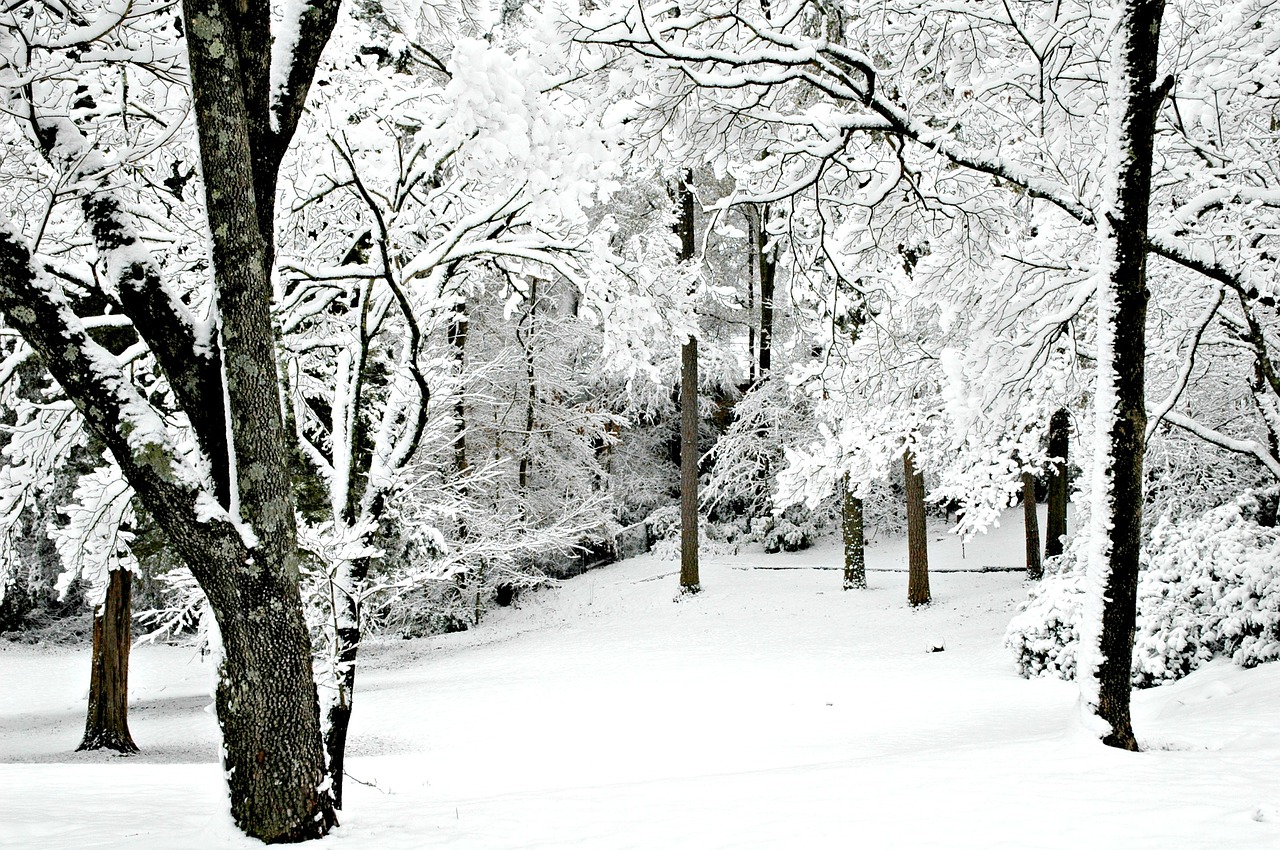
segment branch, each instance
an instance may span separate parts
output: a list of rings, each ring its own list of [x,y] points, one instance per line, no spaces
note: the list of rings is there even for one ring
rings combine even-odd
[[[1170,411],[1163,415],[1164,420],[1185,430],[1211,443],[1227,450],[1253,456],[1262,463],[1275,478],[1280,479],[1280,464],[1261,443],[1255,440],[1239,440],[1229,437],[1182,414]]]
[[[195,573],[210,578],[210,553],[237,553],[237,557],[247,557],[249,547],[226,513],[220,510],[208,489],[207,470],[191,464],[159,415],[136,390],[113,354],[94,342],[57,287],[34,268],[28,250],[8,221],[0,222],[0,313],[44,359],[47,368],[79,410],[89,431],[107,446],[131,485]]]

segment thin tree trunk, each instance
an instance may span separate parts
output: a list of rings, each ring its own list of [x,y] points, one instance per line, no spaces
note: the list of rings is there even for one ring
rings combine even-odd
[[[760,317],[758,374],[761,380],[767,378],[771,369],[771,364],[776,273],[776,257],[773,251],[767,249],[769,238],[766,227],[770,209],[766,204],[761,210],[758,233],[757,252],[759,267],[760,295]]]
[[[846,480],[842,486],[842,531],[844,560],[843,583],[843,590],[867,589],[863,504],[862,500],[853,495],[851,483]]]
[[[1157,86],[1156,71],[1160,24],[1164,7],[1162,0],[1128,0],[1120,10],[1114,29],[1107,152],[1104,167],[1107,177],[1098,224],[1102,268],[1107,270],[1098,292],[1098,379],[1095,405],[1097,420],[1093,520],[1094,556],[1090,564],[1090,593],[1082,622],[1078,677],[1084,704],[1109,727],[1103,743],[1120,749],[1138,750],[1130,719],[1131,669],[1141,542],[1146,415],[1145,408],[1145,324],[1148,296],[1146,280],[1147,235],[1156,114],[1173,83],[1171,76]]]
[[[466,413],[463,388],[463,377],[465,370],[466,346],[469,327],[467,306],[465,299],[455,310],[450,322],[447,333],[449,343],[453,348],[454,358],[459,384],[459,391],[454,405],[455,429],[453,444],[455,471],[460,481],[465,482],[470,469],[467,453],[466,436]],[[458,526],[459,539],[466,539],[469,533],[464,520],[459,519]],[[460,492],[463,497],[467,496],[466,483],[462,483]]]
[[[1023,473],[1022,478],[1026,561],[1027,579],[1032,580],[1040,580],[1043,576],[1036,500],[1035,495],[1035,477],[1029,473]]]
[[[334,582],[339,591],[335,603],[335,692],[326,705],[325,744],[331,781],[331,791],[335,808],[342,808],[343,800],[345,749],[353,706],[358,653],[361,641],[362,627],[361,595],[370,565],[370,558],[361,558],[341,564]]]
[[[680,400],[681,408],[681,561],[680,585],[682,592],[694,593],[700,590],[698,554],[699,535],[698,486],[698,340],[692,335],[682,347]],[[695,252],[694,209],[691,189],[692,173],[687,171],[684,178],[677,186],[675,196],[679,215],[676,228],[681,240],[681,261],[688,262],[693,259]]]
[[[77,750],[108,749],[123,753],[137,753],[138,749],[130,734],[127,721],[128,701],[128,668],[131,639],[130,607],[132,574],[124,568],[110,571],[105,600],[94,615],[92,663],[87,716],[84,736]]]
[[[528,480],[531,463],[530,455],[535,419],[535,405],[537,394],[535,359],[532,336],[537,303],[537,278],[531,278],[528,307],[515,333],[522,347],[526,369],[525,429],[518,468],[518,489],[520,494],[522,513],[527,514],[528,507],[527,498]]]
[[[912,450],[904,451],[903,462],[906,496],[909,566],[908,601],[913,607],[931,602],[928,567],[927,535],[925,511],[925,486],[923,474],[915,468]]]
[[[1069,419],[1066,409],[1059,409],[1051,416],[1049,428],[1048,454],[1056,459],[1051,466],[1048,481],[1045,557],[1050,558],[1062,555],[1067,529],[1068,480],[1067,465],[1069,446]]]
[[[758,213],[755,204],[747,204],[743,209],[748,225],[748,240],[749,250],[747,266],[748,274],[746,291],[747,297],[748,333],[748,352],[749,376],[751,385],[757,384],[760,376],[757,355],[757,333],[755,321],[755,293],[758,268],[758,252],[760,225]]]

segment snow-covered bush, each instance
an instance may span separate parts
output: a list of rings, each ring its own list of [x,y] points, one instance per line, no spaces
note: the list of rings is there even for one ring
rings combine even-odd
[[[1263,507],[1274,499],[1273,492],[1248,493],[1228,504],[1213,508],[1190,520],[1177,523],[1163,518],[1156,526],[1146,548],[1138,592],[1138,618],[1134,650],[1133,683],[1145,688],[1183,677],[1213,657],[1228,657],[1245,668],[1280,658],[1280,528],[1258,524],[1267,518]],[[1050,674],[1070,679],[1075,675],[1077,630],[1084,590],[1084,546],[1076,544],[1048,564],[1046,578],[1032,589],[1029,598],[1010,624],[1005,638],[1024,676]]]

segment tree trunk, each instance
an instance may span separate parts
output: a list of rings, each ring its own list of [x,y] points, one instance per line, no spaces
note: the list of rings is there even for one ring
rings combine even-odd
[[[1100,263],[1104,270],[1098,293],[1098,379],[1095,404],[1097,432],[1092,511],[1094,555],[1089,566],[1089,595],[1082,620],[1078,676],[1084,705],[1106,724],[1105,745],[1137,751],[1130,717],[1131,669],[1141,542],[1146,415],[1145,408],[1145,326],[1148,292],[1146,281],[1147,233],[1156,114],[1173,83],[1171,76],[1157,86],[1156,70],[1160,25],[1164,4],[1159,0],[1128,0],[1120,10],[1114,33],[1105,170],[1107,176],[1098,223]]]
[[[223,764],[228,785],[233,819],[244,832],[270,843],[288,843],[323,836],[336,821],[322,749],[318,698],[312,674],[311,644],[297,584],[283,570],[226,565],[240,573],[234,589],[228,589],[240,604],[230,606],[226,600],[211,601],[218,623],[224,655],[216,691],[216,708],[223,739]]]
[[[127,721],[128,699],[128,667],[131,639],[130,607],[132,574],[126,569],[110,570],[105,599],[94,615],[92,663],[88,707],[84,736],[77,750],[108,749],[123,753],[137,753],[138,749],[130,734]]]
[[[697,593],[700,589],[698,554],[699,542],[698,478],[699,468],[698,431],[698,339],[692,336],[682,346],[680,399],[681,413],[681,561],[680,584],[682,593]],[[686,263],[693,260],[695,253],[695,230],[693,196],[691,191],[692,173],[687,171],[682,181],[677,184],[675,195],[678,213],[676,229],[681,241],[680,259]]]
[[[463,381],[465,369],[466,348],[469,326],[466,300],[456,307],[450,322],[447,333],[449,343],[453,348],[454,360],[459,382],[459,390],[454,405],[455,431],[453,446],[455,471],[460,481],[464,482],[460,489],[460,494],[465,498],[467,494],[465,482],[470,469],[467,453],[466,436],[466,412]],[[468,536],[468,529],[464,520],[459,517],[457,530],[459,538],[465,540]]]
[[[758,363],[759,378],[763,380],[768,377],[771,367],[771,363],[776,273],[776,254],[771,250],[767,250],[769,236],[766,229],[769,213],[769,205],[763,205],[760,215],[760,226],[758,230],[757,255],[759,266],[760,296],[760,321]]]
[[[1049,428],[1048,454],[1056,460],[1052,463],[1048,482],[1045,557],[1052,558],[1062,554],[1067,533],[1068,477],[1069,425],[1068,412],[1064,409],[1059,409],[1051,416]]]
[[[515,330],[516,337],[521,345],[525,362],[526,391],[525,406],[525,426],[518,468],[518,488],[521,500],[521,513],[527,516],[528,510],[527,492],[528,488],[537,391],[535,364],[536,353],[534,348],[533,339],[538,293],[537,278],[531,278],[527,309],[520,323]]]
[[[748,275],[746,291],[747,297],[747,304],[749,383],[754,386],[760,378],[757,356],[757,333],[755,321],[755,292],[758,267],[760,220],[755,204],[746,204],[743,209],[748,226],[748,256],[747,267]]]
[[[862,500],[853,495],[852,485],[846,480],[842,486],[842,530],[844,561],[843,580],[843,590],[867,589],[863,504]]]
[[[903,462],[906,497],[909,567],[908,601],[913,607],[931,602],[928,568],[927,534],[924,499],[925,489],[923,474],[915,468],[912,451],[908,448],[903,454]]]
[[[1029,473],[1023,473],[1022,478],[1026,563],[1027,579],[1032,580],[1040,580],[1043,576],[1036,501],[1035,496],[1035,477]]]
[[[337,16],[337,3],[314,0],[307,6],[285,86],[272,109],[270,10],[262,4],[227,3],[220,0],[183,0],[183,12],[208,219],[210,228],[231,450],[233,503],[225,507],[246,519],[254,535],[244,548],[183,553],[199,577],[218,621],[225,653],[215,696],[233,819],[244,832],[267,842],[290,842],[325,836],[336,820],[329,791],[309,633],[303,616],[288,438],[284,435],[274,328],[271,316],[275,193],[277,171],[297,124],[314,69]]]
[[[341,564],[335,582],[338,592],[334,602],[335,638],[334,648],[335,656],[335,692],[328,700],[325,709],[324,740],[331,783],[331,792],[335,808],[342,808],[343,798],[345,751],[350,720],[352,714],[358,655],[362,631],[361,595],[370,565],[369,558],[361,558]]]

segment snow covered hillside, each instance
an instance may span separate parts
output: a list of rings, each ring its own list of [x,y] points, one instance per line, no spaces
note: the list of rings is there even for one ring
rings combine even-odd
[[[370,646],[361,674],[347,767],[352,779],[340,828],[325,842],[355,848],[918,848],[1280,848],[1280,664],[1246,671],[1218,662],[1177,684],[1135,694],[1135,727],[1147,753],[1111,750],[1075,728],[1076,689],[1061,680],[1020,680],[1000,638],[1024,592],[1020,573],[959,571],[1019,565],[1020,528],[1011,515],[1005,527],[961,550],[957,539],[931,533],[934,604],[918,611],[907,607],[900,539],[870,546],[871,591],[840,592],[837,549],[832,543],[797,555],[705,557],[702,595],[676,603],[676,564],[643,556],[526,597],[472,632]],[[133,654],[131,724],[141,756],[72,753],[81,732],[88,652],[0,645],[0,848],[211,848],[255,846],[232,825],[215,760],[216,727],[207,706],[211,671],[189,647],[142,647]]]

